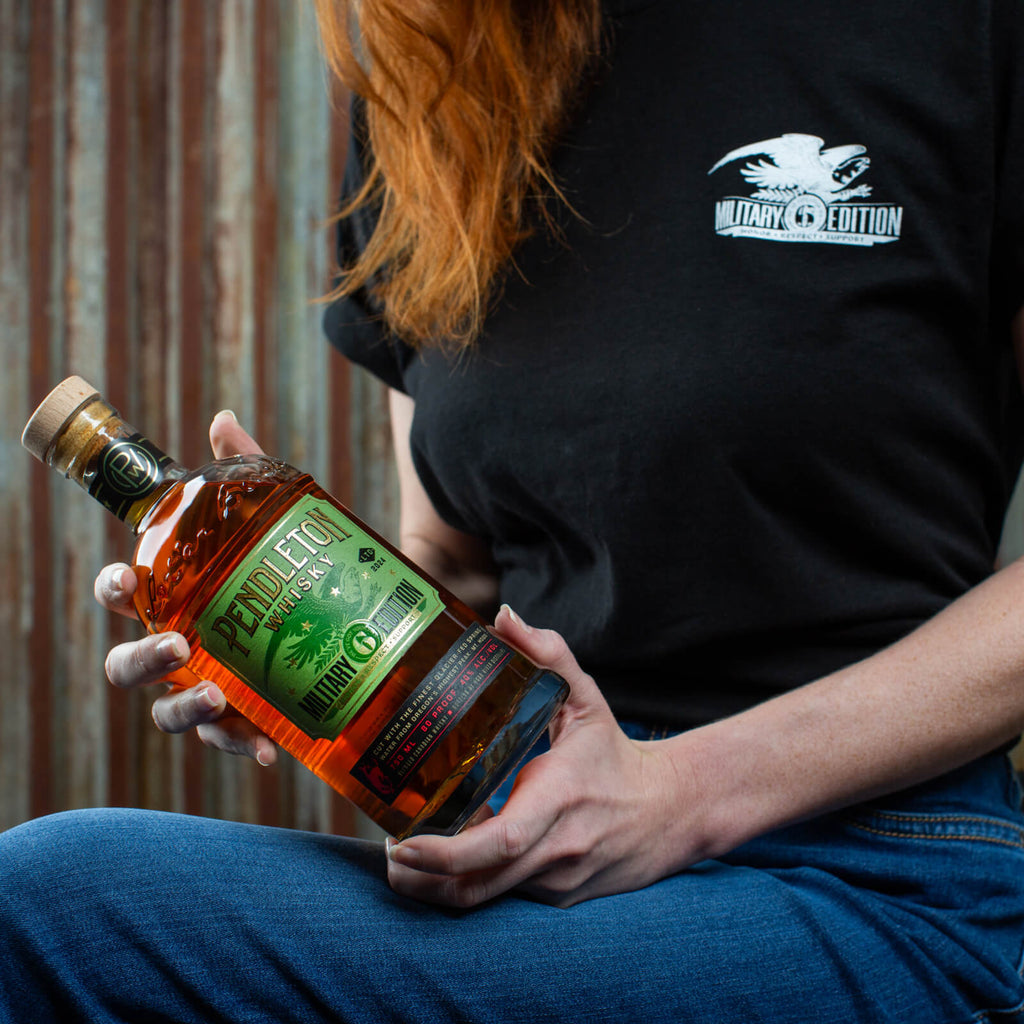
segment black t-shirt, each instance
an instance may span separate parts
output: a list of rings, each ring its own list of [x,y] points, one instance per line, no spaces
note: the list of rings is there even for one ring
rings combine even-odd
[[[416,399],[412,444],[416,468],[439,513],[453,526],[488,539],[501,572],[501,596],[528,621],[560,630],[620,715],[684,727],[726,714],[861,658],[900,637],[991,572],[1008,495],[1020,462],[1021,408],[1009,340],[1009,320],[1024,301],[1024,5],[1018,0],[947,0],[925,8],[908,0],[700,4],[665,0],[613,4],[609,58],[553,162],[576,214],[559,211],[565,243],[539,235],[525,243],[478,346],[457,360],[387,341],[363,297],[335,304],[324,320],[329,337],[348,356]],[[341,227],[342,256],[365,242],[371,219],[364,214]],[[347,187],[359,178],[359,145],[352,147]]]

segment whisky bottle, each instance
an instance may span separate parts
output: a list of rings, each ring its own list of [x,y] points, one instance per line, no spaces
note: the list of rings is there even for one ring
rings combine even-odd
[[[317,485],[312,477],[275,458],[256,454],[217,460],[190,472],[133,429],[84,379],[70,377],[53,390],[29,420],[21,441],[36,457],[79,484],[137,534],[132,566],[138,581],[135,600],[138,617],[150,632],[179,631],[191,644],[190,674],[218,684],[231,705],[294,757],[397,838],[424,833],[453,835],[467,822],[534,744],[569,692],[565,680],[533,663],[486,630],[482,619]]]

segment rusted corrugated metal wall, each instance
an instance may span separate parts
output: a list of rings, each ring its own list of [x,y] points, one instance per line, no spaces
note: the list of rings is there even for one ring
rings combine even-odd
[[[385,481],[386,433],[381,391],[330,353],[320,334],[321,308],[311,302],[329,281],[331,233],[325,221],[335,198],[344,146],[344,104],[330,104],[311,11],[297,0],[0,0],[0,318],[3,350],[0,494],[3,503],[0,701],[0,828],[57,809],[100,804],[137,805],[317,829],[350,830],[354,823],[346,805],[291,762],[270,770],[202,748],[195,737],[168,737],[156,732],[149,715],[150,696],[112,691],[102,672],[109,646],[137,634],[137,625],[109,617],[92,602],[92,580],[102,564],[129,556],[131,535],[76,487],[34,463],[17,442],[25,419],[50,386],[70,372],[93,381],[132,422],[187,465],[207,460],[206,426],[215,411],[230,406],[269,450],[309,470],[385,532],[393,530],[393,499]]]

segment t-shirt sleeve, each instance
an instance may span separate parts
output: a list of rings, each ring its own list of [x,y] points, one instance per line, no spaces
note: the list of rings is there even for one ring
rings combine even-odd
[[[366,288],[328,304],[323,319],[323,327],[328,341],[351,361],[367,369],[391,387],[406,392],[404,373],[412,355],[412,350],[389,335],[384,326],[381,308]],[[350,265],[366,247],[375,227],[376,213],[370,206],[365,205],[351,215],[338,221],[337,238],[337,254],[340,267]],[[363,184],[366,162],[366,135],[362,101],[354,98],[351,109],[349,142],[342,189],[343,198],[352,197]]]
[[[1002,315],[1011,316],[1024,305],[1024,0],[994,0],[993,43],[995,53],[996,205],[993,243],[995,299]]]

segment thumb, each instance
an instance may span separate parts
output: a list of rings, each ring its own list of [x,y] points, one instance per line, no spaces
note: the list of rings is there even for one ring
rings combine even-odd
[[[226,458],[234,455],[263,454],[263,450],[239,423],[234,413],[229,410],[224,410],[216,414],[211,424],[209,432],[210,443],[216,458]]]

